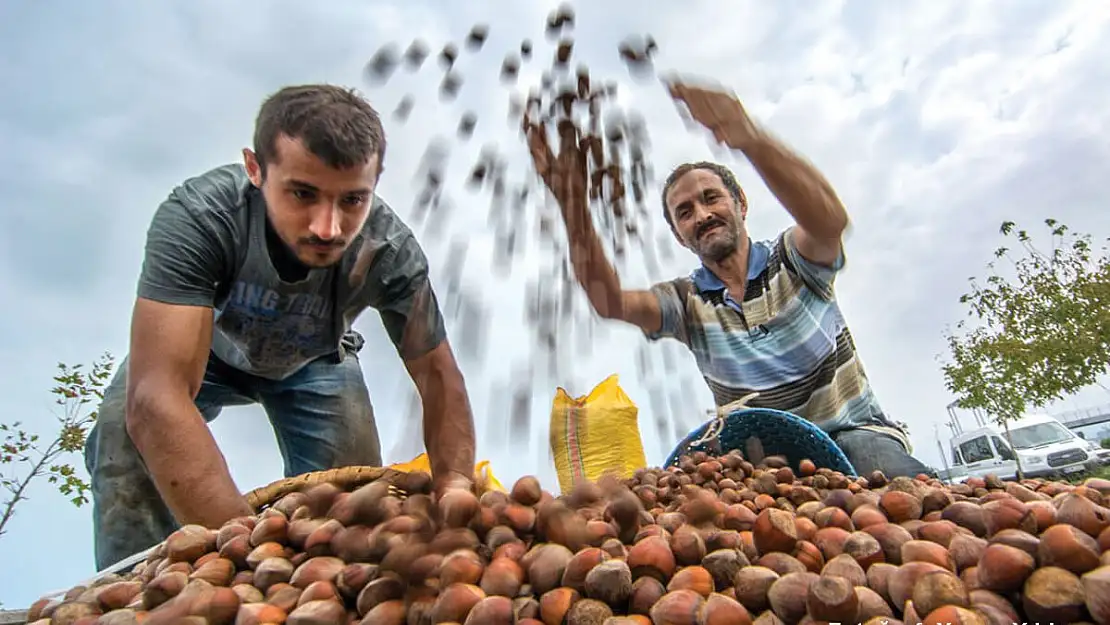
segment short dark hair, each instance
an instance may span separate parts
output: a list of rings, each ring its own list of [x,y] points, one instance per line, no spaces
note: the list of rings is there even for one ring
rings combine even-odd
[[[731,170],[721,164],[705,161],[684,163],[678,166],[670,173],[665,182],[662,191],[662,201],[664,216],[668,224],[673,228],[674,224],[668,207],[666,198],[671,188],[680,177],[694,170],[704,170],[712,172],[717,176],[733,198],[742,207],[747,207],[746,195]]]
[[[264,175],[267,164],[277,160],[276,143],[279,136],[283,134],[303,141],[308,150],[333,168],[348,168],[365,163],[377,154],[380,170],[384,157],[386,140],[379,113],[354,90],[326,84],[311,84],[285,87],[268,97],[261,106],[256,121],[253,147]]]

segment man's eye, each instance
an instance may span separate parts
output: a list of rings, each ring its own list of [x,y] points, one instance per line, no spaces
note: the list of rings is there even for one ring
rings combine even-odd
[[[355,207],[360,206],[366,201],[366,197],[359,195],[349,196],[343,201],[346,205]]]
[[[291,192],[296,198],[302,201],[310,201],[314,199],[315,195],[314,193],[308,190],[302,189],[295,189]]]

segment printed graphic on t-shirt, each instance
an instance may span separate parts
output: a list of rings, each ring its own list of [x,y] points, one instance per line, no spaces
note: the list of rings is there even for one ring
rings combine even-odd
[[[335,349],[332,335],[333,303],[321,295],[311,292],[285,293],[267,286],[238,281],[232,287],[217,324],[228,338],[235,342],[259,373],[271,370],[282,370]]]

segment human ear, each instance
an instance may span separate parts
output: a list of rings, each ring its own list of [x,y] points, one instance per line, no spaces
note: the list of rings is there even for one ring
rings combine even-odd
[[[248,148],[243,148],[242,153],[244,161],[244,165],[249,179],[256,188],[261,188],[262,184],[262,171],[256,155]]]

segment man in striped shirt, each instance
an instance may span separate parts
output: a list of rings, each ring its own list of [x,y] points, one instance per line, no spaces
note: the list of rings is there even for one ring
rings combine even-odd
[[[834,278],[845,263],[841,239],[849,216],[826,179],[812,166],[756,125],[733,95],[672,82],[671,94],[723,144],[744,154],[796,223],[770,241],[751,241],[746,229],[747,199],[732,173],[719,164],[705,162],[682,164],[668,177],[662,192],[665,217],[679,243],[697,254],[702,264],[691,275],[654,285],[650,290],[623,290],[612,266],[608,263],[588,211],[583,154],[572,146],[563,146],[557,158],[551,151],[541,127],[524,121],[535,165],[559,203],[567,226],[575,275],[598,315],[637,325],[652,341],[669,336],[690,348],[719,407],[758,392],[746,405],[790,411],[818,425],[838,443],[860,475],[881,469],[888,477],[936,473],[911,455],[907,434],[884,414],[869,384],[833,291]]]

